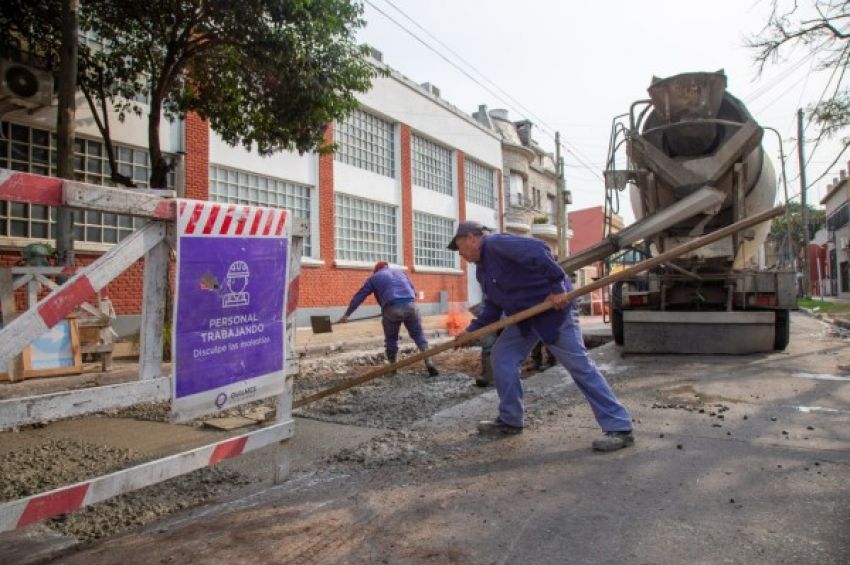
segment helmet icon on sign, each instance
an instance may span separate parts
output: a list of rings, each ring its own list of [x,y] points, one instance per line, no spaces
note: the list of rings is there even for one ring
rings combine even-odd
[[[249,272],[249,268],[245,261],[239,260],[233,262],[230,266],[227,273],[224,284],[224,291],[221,296],[223,308],[227,308],[250,305],[250,294],[244,289],[248,286]]]

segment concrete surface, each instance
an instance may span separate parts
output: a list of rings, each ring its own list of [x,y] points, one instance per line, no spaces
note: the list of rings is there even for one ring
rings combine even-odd
[[[525,381],[529,425],[524,434],[490,441],[472,432],[476,420],[494,415],[495,397],[492,391],[413,425],[429,456],[402,464],[364,469],[355,464],[333,465],[325,461],[294,474],[289,482],[179,514],[140,531],[102,541],[53,559],[58,563],[223,563],[629,563],[850,564],[850,376],[835,369],[838,364],[850,362],[847,340],[828,325],[801,314],[793,314],[791,344],[786,352],[741,356],[623,356],[611,343],[592,352],[633,416],[638,445],[612,454],[594,454],[588,446],[598,432],[587,405],[557,366]],[[316,429],[316,440],[299,428],[300,439],[317,448],[341,429]]]

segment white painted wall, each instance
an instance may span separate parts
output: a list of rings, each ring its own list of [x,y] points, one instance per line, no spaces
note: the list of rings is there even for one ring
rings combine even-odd
[[[267,156],[261,156],[254,151],[248,151],[241,146],[231,146],[226,143],[214,131],[210,131],[210,164],[228,167],[246,171],[257,174],[317,187],[318,158],[315,153],[300,155],[296,152],[286,151]]]
[[[494,209],[466,201],[466,219],[477,221],[495,231],[498,231],[499,225],[498,216],[498,212]]]
[[[449,218],[457,219],[458,215],[458,209],[455,197],[440,193],[418,186],[412,186],[412,199],[413,209],[417,211]]]
[[[395,179],[334,160],[334,188],[336,192],[341,192],[362,198],[399,206],[401,205],[401,196],[400,183]]]

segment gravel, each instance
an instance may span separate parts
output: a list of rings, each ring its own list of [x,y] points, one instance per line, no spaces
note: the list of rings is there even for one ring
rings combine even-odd
[[[106,446],[63,438],[46,440],[38,445],[22,448],[4,453],[0,463],[0,501],[13,500],[84,480],[93,476],[109,473],[120,469],[134,458],[130,450]]]
[[[329,458],[324,464],[371,469],[383,466],[410,465],[432,461],[427,434],[403,430],[409,424],[486,391],[475,385],[471,376],[480,372],[480,353],[475,349],[440,355],[435,361],[441,372],[440,377],[428,377],[423,364],[405,368],[395,376],[386,376],[322,400],[296,411],[299,415],[327,421],[389,430],[354,449],[346,449]],[[228,495],[250,483],[251,479],[230,468],[209,467],[105,501],[45,522],[53,530],[81,541],[89,541],[140,527],[168,514]],[[0,502],[17,499],[89,479],[145,462],[145,457],[130,450],[65,438],[43,438],[38,444],[5,451],[0,459]],[[341,353],[300,361],[300,375],[294,379],[294,394],[296,399],[329,387],[387,363],[380,350]],[[165,422],[170,420],[170,404],[162,401],[102,412],[103,417]],[[275,398],[231,408],[224,416],[246,415],[260,406],[275,406]],[[200,419],[186,424],[195,427],[203,425]],[[401,352],[402,356],[414,352],[410,348]]]

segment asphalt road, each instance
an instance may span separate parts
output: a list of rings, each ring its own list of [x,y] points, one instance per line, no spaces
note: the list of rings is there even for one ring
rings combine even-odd
[[[598,433],[588,407],[561,368],[550,369],[525,381],[530,425],[523,435],[491,441],[473,433],[475,421],[493,416],[496,398],[491,391],[416,424],[403,434],[406,457],[377,459],[358,456],[329,460],[294,474],[289,482],[173,516],[143,530],[75,550],[53,562],[81,564],[220,563],[483,563],[623,563],[850,564],[850,375],[838,371],[837,364],[850,362],[849,342],[830,326],[802,314],[793,314],[791,346],[783,353],[742,356],[622,356],[612,343],[592,353],[633,416],[637,438],[635,447],[609,454],[593,453],[589,444]],[[382,444],[390,453],[399,436],[397,432]]]

